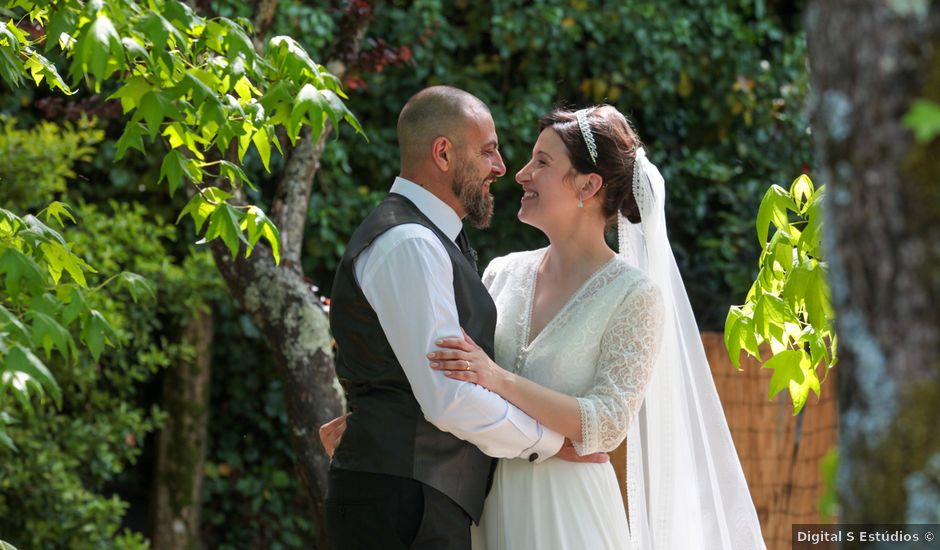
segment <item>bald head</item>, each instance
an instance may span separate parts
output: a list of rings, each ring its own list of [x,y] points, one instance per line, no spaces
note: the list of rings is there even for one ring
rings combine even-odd
[[[489,115],[489,110],[483,102],[468,92],[449,86],[433,86],[420,91],[409,100],[401,111],[398,121],[397,131],[402,167],[411,166],[424,160],[425,156],[430,156],[432,142],[439,136],[445,136],[458,146],[464,130],[469,122],[482,113]]]

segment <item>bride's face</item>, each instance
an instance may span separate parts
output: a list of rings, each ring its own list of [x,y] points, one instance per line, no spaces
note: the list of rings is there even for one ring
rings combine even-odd
[[[578,207],[578,196],[574,181],[575,174],[564,143],[554,130],[547,128],[541,132],[534,147],[530,161],[516,174],[515,179],[522,187],[523,193],[518,218],[525,223],[544,230],[550,225],[577,213]]]

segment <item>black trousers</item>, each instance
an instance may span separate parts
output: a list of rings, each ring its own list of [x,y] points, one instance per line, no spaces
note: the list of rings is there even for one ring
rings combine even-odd
[[[470,519],[466,512],[447,496],[433,488],[415,480],[401,477],[332,468],[329,473],[328,489],[326,500],[326,515],[328,536],[332,550],[470,550]]]

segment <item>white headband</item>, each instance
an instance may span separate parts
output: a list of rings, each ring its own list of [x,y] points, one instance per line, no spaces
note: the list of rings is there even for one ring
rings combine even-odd
[[[597,165],[597,149],[593,134],[591,130],[584,110],[578,110],[575,114],[584,140],[593,163]]]

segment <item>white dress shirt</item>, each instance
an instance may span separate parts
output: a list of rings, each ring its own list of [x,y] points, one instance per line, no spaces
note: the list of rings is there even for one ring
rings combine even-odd
[[[498,395],[478,385],[445,377],[443,372],[431,369],[426,354],[440,348],[433,343],[440,338],[458,337],[462,334],[453,290],[453,267],[449,256],[435,232],[419,224],[403,224],[389,229],[378,237],[354,260],[354,274],[366,298],[376,313],[385,334],[412,387],[415,396],[427,420],[437,427],[473,444],[490,457],[507,458],[525,458],[540,462],[556,454],[563,444],[563,436],[546,428]],[[420,186],[398,176],[390,191],[405,196],[446,235],[454,241],[462,228],[462,221],[448,205]]]

